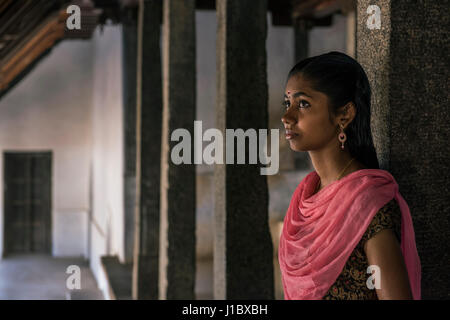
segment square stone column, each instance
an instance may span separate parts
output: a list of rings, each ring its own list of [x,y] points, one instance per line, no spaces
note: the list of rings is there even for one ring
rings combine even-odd
[[[216,164],[215,172],[214,295],[214,299],[274,299],[273,248],[268,222],[268,194],[267,177],[260,174],[260,164]],[[268,98],[266,45],[267,29],[267,0],[216,0],[218,27],[217,36],[217,128],[225,135],[225,129],[241,129],[246,130],[252,128],[257,131],[268,127]],[[249,163],[248,142],[246,142],[246,163]]]
[[[162,95],[160,39],[161,29],[161,0],[139,0],[137,63],[137,79],[136,86],[137,92],[136,129],[136,202],[133,282],[132,291],[133,299],[158,299],[159,254],[160,202],[160,170],[161,146]]]
[[[122,63],[123,77],[122,81],[123,89],[123,114],[124,140],[124,252],[125,262],[130,263],[134,261],[135,215],[136,187],[136,96],[137,92],[136,88],[137,70],[137,8],[127,8],[123,10],[122,21]]]
[[[163,14],[163,123],[161,171],[161,218],[159,299],[195,299],[196,247],[195,242],[196,212],[195,207],[196,199],[195,164],[175,164],[171,158],[171,150],[179,141],[171,141],[171,135],[174,130],[181,128],[188,130],[193,143],[194,133],[194,123],[196,112],[196,73],[195,34],[195,0],[164,0]]]
[[[427,1],[413,2],[402,0],[357,0],[357,59],[364,67],[372,87],[372,130],[381,168],[389,171],[398,182],[400,191],[410,207],[415,229],[416,243],[422,266],[422,299],[441,299],[449,297],[450,287],[450,275],[448,268],[450,257],[450,245],[448,241],[450,237],[450,186],[448,182],[450,178],[450,150],[448,146],[450,135],[449,90],[448,65],[449,39],[448,35],[449,15],[448,4],[444,1]]]
[[[313,21],[306,19],[302,18],[298,18],[293,20],[294,38],[294,52],[295,60],[293,63],[295,64],[308,57],[309,55],[309,32],[313,27]],[[308,170],[310,165],[309,156],[307,152],[291,152],[289,153],[292,157],[294,162],[294,167],[298,170]]]
[[[298,18],[293,21],[294,35],[295,60],[295,64],[296,63],[308,57],[309,47],[309,37],[308,33],[312,27],[312,22],[306,19]]]

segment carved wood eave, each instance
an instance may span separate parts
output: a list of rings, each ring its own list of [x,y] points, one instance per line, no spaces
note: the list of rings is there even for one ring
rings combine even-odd
[[[139,0],[0,0],[0,96],[2,96],[12,83],[23,77],[27,70],[57,43],[61,40],[68,38],[87,39],[91,37],[93,32],[98,24],[105,24],[107,20],[117,23],[121,21],[123,9],[128,8],[137,8]],[[272,15],[272,24],[290,26],[294,21],[305,20],[310,26],[319,25],[328,25],[332,23],[331,16],[337,12],[346,13],[355,9],[356,0],[268,0],[268,9]],[[82,11],[82,30],[66,30],[65,23],[67,16],[65,10],[69,4],[78,4]],[[215,10],[215,0],[196,0],[196,9]],[[25,18],[28,23],[22,23]]]
[[[58,13],[49,17],[48,17],[34,33],[28,37],[18,49],[4,58],[0,64],[0,90],[3,90],[7,88],[9,83],[17,76],[30,64],[44,52],[53,46],[55,42],[64,36],[64,25],[61,21],[65,16]]]
[[[90,1],[80,0],[68,1],[62,0],[49,5],[49,1],[38,3],[34,0],[19,0],[15,2],[8,0],[0,0],[0,97],[4,94],[10,87],[24,76],[35,63],[57,43],[63,39],[89,39],[97,26],[101,10],[95,8]],[[81,12],[81,30],[69,30],[65,27],[68,16],[66,9],[69,4],[76,4],[80,6]]]
[[[351,11],[354,11],[356,6],[356,0],[292,0],[292,19],[321,19],[336,13],[340,12],[346,14]]]

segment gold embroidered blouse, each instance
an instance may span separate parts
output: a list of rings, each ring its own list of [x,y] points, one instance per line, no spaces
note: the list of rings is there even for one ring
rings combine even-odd
[[[365,242],[383,229],[392,229],[394,232],[400,245],[401,212],[396,200],[392,199],[378,211],[358,244],[350,256],[340,275],[324,296],[323,300],[378,300],[375,288],[370,290],[365,283],[370,275],[366,272],[369,265],[364,249]]]

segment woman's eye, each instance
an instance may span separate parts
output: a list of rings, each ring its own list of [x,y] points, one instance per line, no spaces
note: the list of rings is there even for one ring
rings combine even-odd
[[[298,108],[307,108],[311,105],[305,100],[299,100],[297,104]],[[290,106],[291,105],[289,100],[286,100],[282,102],[282,106],[286,109],[288,109]]]
[[[311,105],[305,100],[300,100],[298,104],[298,107],[301,108],[307,108]]]

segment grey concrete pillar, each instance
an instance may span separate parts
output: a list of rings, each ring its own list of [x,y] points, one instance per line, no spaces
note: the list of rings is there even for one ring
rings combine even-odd
[[[135,242],[132,295],[134,299],[158,299],[159,252],[160,204],[160,168],[161,146],[162,97],[160,31],[161,17],[161,0],[140,0],[138,24],[137,72],[136,147],[136,189]]]
[[[137,68],[136,64],[137,56],[137,9],[124,9],[122,21],[122,45],[123,107],[124,145],[124,238],[124,255],[126,264],[133,262],[134,248],[135,220],[136,182],[136,86]]]
[[[268,196],[267,177],[260,174],[259,164],[218,164],[215,168],[215,217],[214,270],[214,299],[274,299],[273,247],[268,224]],[[217,128],[225,134],[225,129],[262,129],[268,127],[268,96],[266,64],[267,0],[254,1],[250,0],[218,0],[216,4],[218,25],[217,44]],[[248,163],[248,145],[246,146],[246,163]]]
[[[175,164],[171,159],[171,149],[180,142],[171,140],[171,135],[174,130],[183,128],[189,131],[193,148],[194,130],[194,123],[196,112],[196,93],[195,14],[195,0],[164,0],[163,11],[163,112],[163,126],[161,171],[161,207],[160,270],[159,299],[195,299],[195,273],[196,267],[195,240],[195,204],[196,200],[195,169],[195,164]]]
[[[399,183],[400,191],[409,204],[414,224],[418,251],[422,265],[422,299],[436,299],[449,298],[450,286],[450,275],[448,268],[450,257],[450,245],[448,241],[450,237],[450,188],[449,183],[450,161],[449,141],[450,124],[448,80],[448,59],[449,41],[447,30],[449,19],[448,4],[444,1],[422,1],[413,3],[403,0],[387,0],[381,1],[357,0],[357,59],[365,68],[372,86],[372,127],[375,144],[381,167],[390,171]],[[377,5],[380,10],[380,29],[370,29],[367,25],[368,19],[376,19],[376,11],[367,14],[369,5]],[[373,24],[377,21],[369,20]]]

